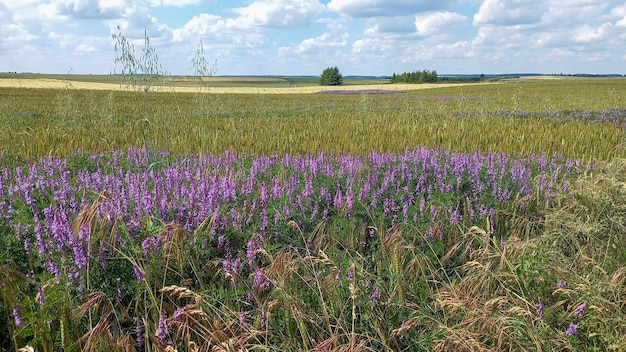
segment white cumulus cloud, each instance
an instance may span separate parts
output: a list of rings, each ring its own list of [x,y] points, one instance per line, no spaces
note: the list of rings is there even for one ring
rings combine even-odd
[[[288,28],[306,26],[316,19],[326,8],[316,0],[262,0],[254,2],[247,7],[237,8],[232,10],[241,16],[240,20],[248,22],[254,25],[265,27]]]
[[[49,7],[57,14],[73,18],[90,19],[90,18],[95,19],[113,18],[121,16],[127,6],[124,1],[90,0],[55,0],[49,3]]]
[[[367,19],[367,27],[364,32],[365,35],[372,36],[382,34],[407,34],[415,32],[415,16],[396,16],[394,17],[376,17]]]
[[[611,9],[610,14],[610,18],[616,21],[615,24],[619,27],[626,27],[626,2],[624,5],[618,6],[615,7]]]
[[[582,26],[575,32],[574,37],[576,42],[583,43],[590,43],[609,38],[612,34],[613,25],[609,23],[606,23],[598,27],[594,27],[587,25]]]
[[[480,7],[478,12],[474,16],[474,25],[480,26],[491,25],[506,25],[510,26],[517,25],[527,25],[541,22],[542,15],[547,8],[549,1],[541,0],[485,0]]]
[[[419,35],[422,36],[429,36],[458,25],[463,24],[468,21],[467,17],[453,12],[443,11],[445,12],[434,12],[422,14],[415,16],[415,26]]]

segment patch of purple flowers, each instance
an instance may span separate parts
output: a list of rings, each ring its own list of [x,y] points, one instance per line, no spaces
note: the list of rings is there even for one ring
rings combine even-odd
[[[567,121],[577,120],[581,120],[593,122],[603,122],[613,124],[622,128],[626,128],[626,109],[608,109],[606,110],[597,111],[577,110],[547,111],[543,111],[509,110],[504,110],[491,113],[491,114],[500,116],[527,117],[540,117],[554,119],[559,119]]]
[[[125,236],[116,235],[115,240],[121,248],[139,245],[144,256],[159,254],[167,238],[145,230],[152,224],[180,224],[188,234],[195,234],[204,223],[210,240],[216,237],[217,247],[224,255],[224,270],[227,275],[237,275],[243,261],[253,265],[256,254],[269,234],[277,235],[286,228],[286,219],[298,218],[301,230],[307,231],[330,216],[339,215],[369,223],[368,214],[383,213],[393,226],[424,224],[422,229],[436,240],[447,231],[433,225],[449,226],[483,223],[487,217],[494,223],[496,208],[533,194],[548,199],[568,183],[568,177],[576,177],[590,168],[576,160],[538,155],[515,159],[500,153],[459,153],[438,149],[419,148],[401,153],[372,153],[366,156],[354,155],[331,156],[324,153],[303,155],[238,156],[232,153],[191,155],[176,160],[163,153],[157,156],[169,161],[161,167],[152,167],[144,149],[87,156],[98,168],[83,168],[70,165],[70,159],[43,158],[20,167],[0,166],[0,220],[21,237],[33,255],[38,255],[45,266],[57,279],[80,280],[90,260],[102,261],[103,252],[89,253],[91,233],[90,226],[73,227],[75,215],[97,202],[93,223],[115,223],[115,232],[124,231]],[[229,233],[253,228],[260,236],[244,248],[230,248]],[[137,281],[143,281],[143,275],[138,268],[134,268]],[[190,242],[199,246],[206,242],[190,237]],[[369,228],[370,239],[375,237],[375,229]],[[29,214],[32,222],[22,220]]]
[[[364,89],[360,90],[323,90],[316,93],[319,94],[328,94],[349,95],[372,94],[394,94],[401,93],[404,91],[394,90],[371,89]]]

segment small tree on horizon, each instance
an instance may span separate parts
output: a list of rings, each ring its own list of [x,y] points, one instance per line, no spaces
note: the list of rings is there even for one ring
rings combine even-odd
[[[343,84],[343,76],[340,72],[337,66],[329,67],[324,70],[320,78],[320,85],[325,86],[338,86]]]

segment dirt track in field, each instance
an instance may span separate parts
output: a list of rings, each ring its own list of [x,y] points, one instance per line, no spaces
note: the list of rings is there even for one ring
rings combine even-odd
[[[452,84],[384,84],[362,85],[334,86],[314,86],[294,87],[290,88],[286,87],[209,87],[202,88],[201,92],[206,93],[225,94],[229,93],[240,94],[304,94],[332,90],[387,90],[394,91],[401,90],[405,91],[457,86],[464,85],[468,83],[454,83]],[[4,78],[0,80],[0,87],[52,89],[63,89],[61,88],[96,90],[126,91],[130,91],[134,88],[115,83],[102,83],[56,80],[57,79],[26,79]],[[197,93],[198,87],[165,86],[161,87],[156,86],[150,88],[155,91],[170,92],[174,91],[179,93],[188,92]]]

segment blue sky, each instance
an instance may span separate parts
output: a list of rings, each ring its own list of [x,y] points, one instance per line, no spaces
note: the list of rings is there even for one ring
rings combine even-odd
[[[324,68],[337,65],[344,75],[383,75],[426,69],[444,73],[615,73],[626,74],[626,1],[587,0],[246,0],[0,0],[0,71],[55,73],[84,73],[105,74],[117,71],[112,35],[120,27],[123,35],[134,43],[138,57],[146,31],[164,69],[170,74],[191,75],[191,61],[201,40],[209,63],[217,62],[217,75],[319,75]]]

